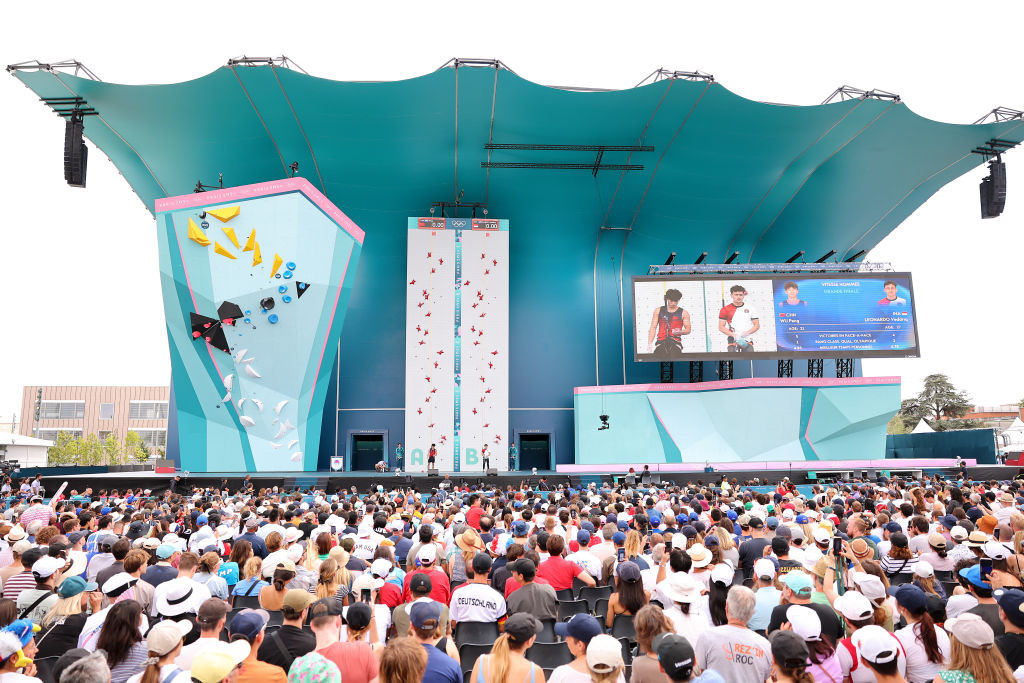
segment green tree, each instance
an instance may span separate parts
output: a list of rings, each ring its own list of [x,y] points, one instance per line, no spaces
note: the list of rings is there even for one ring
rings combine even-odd
[[[943,421],[961,418],[971,410],[973,406],[971,399],[965,392],[957,390],[945,374],[931,374],[924,379],[924,387],[916,397],[902,401],[899,413],[906,427],[911,428],[922,418],[928,420],[934,430],[941,431],[948,429],[949,425],[942,426]]]
[[[72,464],[77,452],[77,446],[74,442],[78,440],[71,433],[61,430],[58,434],[53,446],[48,449],[48,464],[56,466]]]
[[[902,417],[897,412],[889,422],[887,426],[887,434],[891,434],[895,435],[908,433],[911,431],[906,425]]]
[[[139,463],[144,463],[148,461],[149,457],[149,452],[138,433],[134,431],[129,431],[126,436],[123,447],[124,457],[126,461],[133,461]]]
[[[84,439],[80,440],[80,448],[79,464],[90,466],[98,465],[102,463],[104,454],[103,444],[99,441],[98,437],[95,433],[91,433]]]
[[[103,448],[106,464],[123,464],[124,453],[121,442],[115,433],[111,433],[103,443]]]

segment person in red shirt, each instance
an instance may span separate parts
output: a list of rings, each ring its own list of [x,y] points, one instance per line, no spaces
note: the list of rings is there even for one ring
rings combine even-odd
[[[417,568],[407,573],[404,580],[403,596],[403,602],[411,602],[413,598],[410,586],[411,582],[419,575],[425,575],[429,578],[431,585],[429,597],[445,605],[449,604],[451,596],[450,581],[446,573],[435,567],[437,547],[433,544],[428,544],[421,547],[417,553],[416,558]]]
[[[371,563],[370,570],[371,574],[376,578],[385,581],[380,589],[379,598],[379,602],[386,605],[392,609],[402,603],[402,588],[387,580],[388,575],[393,567],[391,561],[384,558],[378,558]]]
[[[480,497],[478,494],[474,494],[469,497],[470,508],[466,513],[466,523],[475,530],[480,531],[480,518],[484,515],[485,511],[480,502]]]
[[[578,577],[586,586],[596,586],[596,580],[578,565],[564,559],[565,541],[563,537],[558,535],[551,535],[547,542],[547,549],[550,557],[542,562],[537,569],[537,580],[545,579],[556,591],[573,587],[573,579]]]

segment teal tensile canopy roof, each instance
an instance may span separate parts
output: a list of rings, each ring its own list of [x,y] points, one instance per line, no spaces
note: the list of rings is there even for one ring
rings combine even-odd
[[[674,251],[687,263],[706,250],[711,264],[739,251],[736,263],[782,261],[803,249],[810,261],[832,250],[843,260],[870,249],[942,186],[984,162],[973,150],[994,138],[1015,143],[1024,139],[1024,122],[1017,120],[971,125],[941,123],[921,117],[897,99],[855,98],[814,106],[786,106],[747,100],[714,81],[670,78],[622,91],[581,91],[541,86],[500,67],[459,66],[398,82],[337,82],[269,63],[257,66],[233,64],[186,83],[129,87],[46,70],[14,70],[14,75],[42,98],[80,96],[99,113],[85,120],[85,136],[108,155],[151,211],[156,198],[188,193],[198,182],[236,186],[287,177],[290,164],[367,232],[342,342],[339,407],[400,409],[403,403],[406,216],[427,215],[432,202],[486,203],[490,217],[510,218],[512,333],[510,407],[521,410],[570,406],[573,386],[657,380],[657,364],[635,364],[632,360],[630,275],[641,274]],[[521,149],[525,146],[643,146],[650,151],[605,151],[601,164],[643,166],[636,170],[592,169],[598,155],[593,150]],[[497,164],[580,164],[575,170],[481,166],[487,161]]]

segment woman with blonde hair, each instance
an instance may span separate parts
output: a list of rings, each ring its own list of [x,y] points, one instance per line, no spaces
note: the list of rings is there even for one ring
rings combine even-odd
[[[939,671],[938,675],[933,679],[933,683],[1015,683],[1015,678],[1005,659],[994,643],[994,633],[992,627],[976,614],[966,613],[945,622],[945,629],[949,632],[951,649],[947,668]]]
[[[216,552],[210,551],[203,554],[200,558],[199,570],[194,576],[193,580],[206,586],[212,597],[216,597],[226,601],[229,599],[228,587],[225,579],[218,575],[218,569],[221,564],[221,558]]]
[[[328,557],[337,563],[338,571],[342,584],[350,589],[353,582],[357,575],[346,568],[350,560],[350,554],[339,545],[331,548]]]
[[[36,640],[37,658],[61,655],[65,652],[76,647],[87,618],[86,609],[90,608],[94,614],[102,609],[102,594],[98,592],[96,583],[88,583],[79,576],[68,576],[57,589],[58,601],[46,614],[39,624],[46,632]]]
[[[332,597],[342,600],[349,594],[349,586],[344,583],[341,571],[336,560],[329,558],[322,562],[319,569],[319,577],[315,588],[315,592],[317,599],[321,599]]]
[[[731,562],[733,567],[739,567],[739,556],[738,549],[734,541],[732,534],[727,531],[720,525],[714,525],[712,532],[718,540],[723,559]]]
[[[426,649],[413,638],[409,637],[401,637],[389,641],[386,647],[380,652],[379,675],[379,683],[420,683],[426,669],[428,657]]]
[[[537,683],[544,683],[544,674],[542,669],[525,658],[525,653],[535,642],[537,634],[542,630],[542,626],[534,615],[522,612],[513,615],[505,622],[504,633],[497,638],[489,654],[479,657],[475,663],[469,680],[473,683],[505,683],[505,681],[533,681]]]
[[[258,595],[259,591],[270,584],[262,579],[262,561],[259,557],[254,555],[247,560],[242,568],[242,579],[235,586],[232,592],[233,596],[251,596]]]
[[[637,530],[630,530],[627,534],[624,543],[624,547],[626,559],[636,563],[641,570],[650,569],[649,564],[641,557],[643,551],[644,539]]]

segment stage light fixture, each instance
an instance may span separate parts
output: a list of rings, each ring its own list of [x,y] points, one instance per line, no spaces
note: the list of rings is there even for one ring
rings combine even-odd
[[[740,253],[739,251],[734,251],[727,259],[724,263],[727,264],[732,264],[734,260],[738,257]]]
[[[600,422],[601,420],[601,425],[598,429],[598,431],[606,430],[610,428],[609,420],[609,416],[607,414],[603,414],[599,416]]]
[[[675,251],[671,252],[664,265],[667,266],[672,265],[677,255]]]
[[[855,254],[844,260],[848,263],[855,261],[862,257],[866,254],[866,250],[860,250]]]
[[[65,125],[64,158],[64,174],[68,186],[86,188],[86,177],[88,149],[83,140],[84,117],[80,110],[76,108],[70,114],[66,120]]]
[[[835,249],[833,249],[828,252],[816,260],[815,263],[822,263],[832,257],[837,253]]]
[[[998,217],[1004,211],[1006,195],[1006,180],[1005,163],[1001,161],[1002,157],[998,156],[988,164],[989,175],[985,177],[979,185],[981,208],[981,217],[984,219]]]
[[[805,250],[800,250],[786,260],[785,263],[794,263],[797,259],[801,259],[805,254]]]
[[[709,253],[705,251],[700,254],[694,262],[695,266],[700,264],[704,261],[708,254]]]

